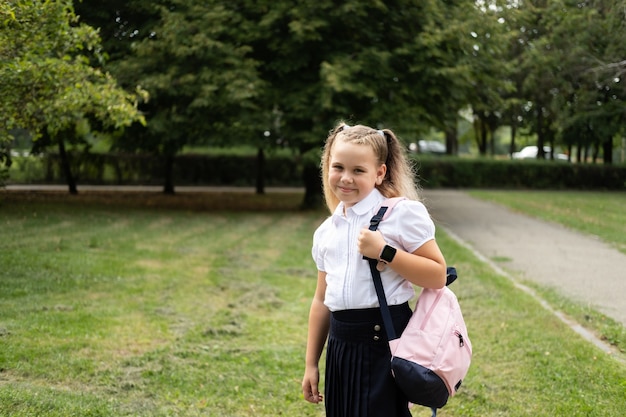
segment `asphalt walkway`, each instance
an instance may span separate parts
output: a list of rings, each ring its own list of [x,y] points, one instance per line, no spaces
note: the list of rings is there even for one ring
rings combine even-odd
[[[423,190],[424,201],[437,225],[445,230],[475,253],[493,265],[509,273],[509,277],[524,279],[554,288],[557,292],[572,300],[588,305],[626,326],[626,256],[614,248],[595,238],[558,225],[513,212],[507,208],[471,197],[468,193],[456,190]]]

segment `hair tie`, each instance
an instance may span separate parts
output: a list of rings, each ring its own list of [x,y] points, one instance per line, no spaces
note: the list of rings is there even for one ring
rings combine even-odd
[[[385,137],[385,132],[384,134],[383,130],[377,130],[378,135],[379,133],[384,139]]]

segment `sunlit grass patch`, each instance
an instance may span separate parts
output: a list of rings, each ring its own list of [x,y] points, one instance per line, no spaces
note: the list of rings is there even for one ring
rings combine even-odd
[[[327,213],[294,211],[236,212],[162,208],[132,206],[126,196],[120,205],[67,202],[31,202],[0,206],[0,218],[4,223],[0,252],[0,416],[278,416],[324,416],[323,405],[312,405],[303,401],[300,386],[304,363],[308,312],[317,277],[310,253],[312,234]],[[451,285],[462,306],[474,348],[474,360],[458,395],[437,415],[446,416],[526,416],[547,415],[590,416],[617,415],[626,407],[626,368],[578,336],[533,299],[441,232],[437,239],[449,263],[459,269],[459,280]],[[430,416],[429,409],[413,407],[413,416]]]

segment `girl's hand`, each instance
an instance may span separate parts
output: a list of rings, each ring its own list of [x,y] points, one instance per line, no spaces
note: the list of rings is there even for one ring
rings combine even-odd
[[[386,243],[384,238],[380,231],[371,231],[366,228],[362,229],[358,238],[358,249],[361,254],[371,259],[378,259],[381,252]]]
[[[311,368],[307,367],[305,371],[305,375],[303,379],[302,386],[303,395],[305,400],[312,403],[316,404],[323,401],[323,395],[318,391],[319,377],[319,372],[318,368],[312,367]]]

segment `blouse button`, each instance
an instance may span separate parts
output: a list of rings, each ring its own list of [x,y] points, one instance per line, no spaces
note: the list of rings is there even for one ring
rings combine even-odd
[[[374,341],[379,341],[380,337],[377,335],[376,334],[373,338]]]
[[[374,328],[375,331],[379,331],[381,330],[381,326],[379,325],[375,325]]]

